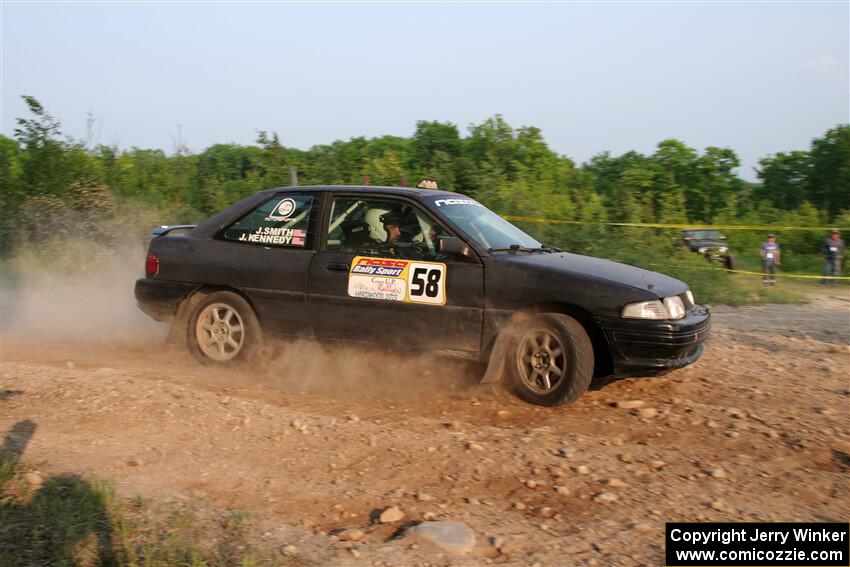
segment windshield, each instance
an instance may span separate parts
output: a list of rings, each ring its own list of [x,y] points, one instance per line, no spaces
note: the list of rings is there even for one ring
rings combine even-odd
[[[693,230],[685,231],[685,236],[697,239],[709,240],[716,239],[720,238],[721,236],[717,230],[712,230]]]
[[[535,249],[540,248],[542,244],[482,205],[471,199],[465,198],[451,198],[435,197],[430,200],[433,206],[454,223],[470,237],[488,250],[509,248],[513,245]]]

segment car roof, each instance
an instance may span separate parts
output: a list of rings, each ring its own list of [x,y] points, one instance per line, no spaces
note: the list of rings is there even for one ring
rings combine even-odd
[[[369,193],[391,195],[414,195],[420,198],[436,196],[458,196],[458,193],[440,190],[402,187],[364,185],[316,185],[312,186],[286,186],[267,189],[259,192],[261,194],[271,194],[283,192],[295,191],[304,192],[315,192],[332,191],[338,193],[352,192],[363,193]]]

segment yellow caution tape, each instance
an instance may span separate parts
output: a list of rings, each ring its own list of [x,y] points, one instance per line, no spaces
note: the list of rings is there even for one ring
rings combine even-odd
[[[832,227],[819,227],[805,226],[801,227],[785,226],[730,225],[671,224],[657,223],[635,223],[613,222],[579,221],[510,215],[502,215],[506,220],[510,221],[552,224],[593,225],[650,228],[700,229],[737,230],[748,230],[774,232],[789,231],[818,231],[829,232],[836,229],[842,231],[850,231],[850,228]]]
[[[664,264],[650,263],[644,265],[661,268],[670,267],[692,270],[719,271],[740,274],[762,276],[773,276],[789,278],[808,279],[841,280],[850,280],[850,276],[826,276],[814,275],[792,274],[779,273],[771,274],[766,274],[762,272],[758,272],[734,269],[689,266],[681,264]]]
[[[729,272],[743,274],[774,277],[773,276],[789,278],[808,279],[846,280],[850,280],[850,276],[821,276],[813,275],[791,274],[778,273],[770,274],[766,274],[762,272],[756,272],[733,269],[735,270],[725,270]]]

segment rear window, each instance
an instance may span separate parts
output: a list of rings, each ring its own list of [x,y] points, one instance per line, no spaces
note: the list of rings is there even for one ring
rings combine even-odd
[[[225,240],[268,247],[284,247],[309,248],[313,246],[313,228],[318,200],[314,195],[280,194],[261,205],[225,229],[222,236]]]

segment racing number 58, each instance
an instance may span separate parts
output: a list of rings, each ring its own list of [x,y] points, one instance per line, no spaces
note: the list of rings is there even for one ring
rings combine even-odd
[[[434,263],[412,263],[409,269],[409,280],[408,285],[410,302],[441,304],[445,304],[445,265]]]

